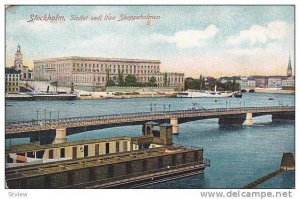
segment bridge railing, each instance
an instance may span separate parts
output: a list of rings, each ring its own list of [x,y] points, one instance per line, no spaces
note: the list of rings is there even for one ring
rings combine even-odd
[[[28,127],[29,128],[33,126],[39,126],[56,125],[72,123],[81,122],[88,122],[102,120],[130,119],[134,118],[149,117],[153,117],[153,120],[155,120],[155,117],[164,117],[168,118],[173,117],[183,116],[187,114],[211,113],[233,113],[256,112],[258,111],[263,112],[267,110],[277,112],[275,111],[292,110],[296,109],[292,106],[271,106],[269,107],[252,107],[230,108],[224,108],[202,109],[183,110],[167,111],[147,112],[129,113],[125,113],[109,115],[88,116],[84,117],[75,117],[56,119],[39,120],[24,122],[6,122],[6,128],[24,128]]]

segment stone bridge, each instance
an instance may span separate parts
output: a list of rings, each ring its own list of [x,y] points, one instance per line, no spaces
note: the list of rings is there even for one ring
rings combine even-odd
[[[133,113],[126,113],[111,115],[106,115],[82,117],[77,117],[65,118],[57,120],[42,120],[23,122],[6,122],[6,138],[20,138],[29,137],[35,140],[41,140],[41,137],[51,137],[54,143],[66,142],[66,136],[73,134],[91,130],[115,127],[119,126],[140,125],[150,121],[154,121],[159,123],[170,122],[174,134],[179,133],[179,124],[181,123],[198,120],[213,118],[219,118],[219,126],[244,125],[251,126],[253,123],[253,117],[265,115],[272,115],[272,121],[278,121],[295,120],[295,107],[291,106],[272,106],[268,107],[247,107],[224,109],[226,108],[206,109],[180,110],[172,111],[149,112]]]

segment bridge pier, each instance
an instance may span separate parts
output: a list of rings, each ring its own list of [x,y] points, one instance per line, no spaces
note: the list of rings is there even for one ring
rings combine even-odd
[[[60,129],[56,129],[56,133],[55,138],[53,144],[57,144],[66,143],[67,141],[66,132],[66,128],[58,128]]]
[[[172,126],[172,134],[179,134],[179,131],[178,118],[170,118],[170,123]]]
[[[247,126],[252,126],[253,124],[253,117],[252,113],[246,113],[246,119],[243,124]]]

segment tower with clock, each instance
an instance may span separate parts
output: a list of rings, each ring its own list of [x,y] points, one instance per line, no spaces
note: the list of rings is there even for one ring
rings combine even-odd
[[[22,54],[21,52],[20,45],[18,45],[17,50],[17,52],[15,54],[15,61],[14,65],[17,70],[22,68],[23,66]]]

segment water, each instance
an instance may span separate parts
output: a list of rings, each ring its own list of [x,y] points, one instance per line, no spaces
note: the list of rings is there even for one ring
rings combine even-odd
[[[212,119],[202,120],[180,124],[180,134],[173,137],[173,143],[194,146],[203,147],[205,158],[211,159],[211,167],[207,168],[204,175],[199,175],[149,186],[145,188],[240,188],[262,176],[278,169],[280,164],[281,159],[283,152],[295,152],[295,123],[285,123],[281,124],[271,123],[271,116],[261,116],[254,119],[254,125],[251,127],[246,127],[235,129],[221,129],[219,128],[217,119]],[[6,121],[23,121],[35,119],[37,115],[36,110],[38,110],[38,119],[50,117],[49,113],[50,109],[52,118],[57,118],[59,109],[59,117],[83,116],[150,111],[150,104],[157,104],[152,106],[153,110],[164,110],[164,104],[166,109],[174,110],[191,108],[192,103],[197,103],[203,108],[254,106],[276,106],[280,104],[294,106],[294,95],[248,93],[243,95],[242,99],[237,98],[211,99],[207,98],[187,99],[165,98],[125,99],[95,100],[61,101],[28,101],[24,102],[16,101],[6,101],[6,103],[13,106],[6,106]],[[68,137],[68,141],[123,136],[141,136],[141,125],[136,126],[120,127],[91,131],[73,135]],[[285,174],[277,176],[257,187],[259,188],[293,188],[295,184],[294,172],[290,172]],[[11,140],[6,140],[6,148],[11,144],[22,142],[28,142],[28,139],[13,139]],[[267,100],[270,98],[274,98],[274,100]]]

